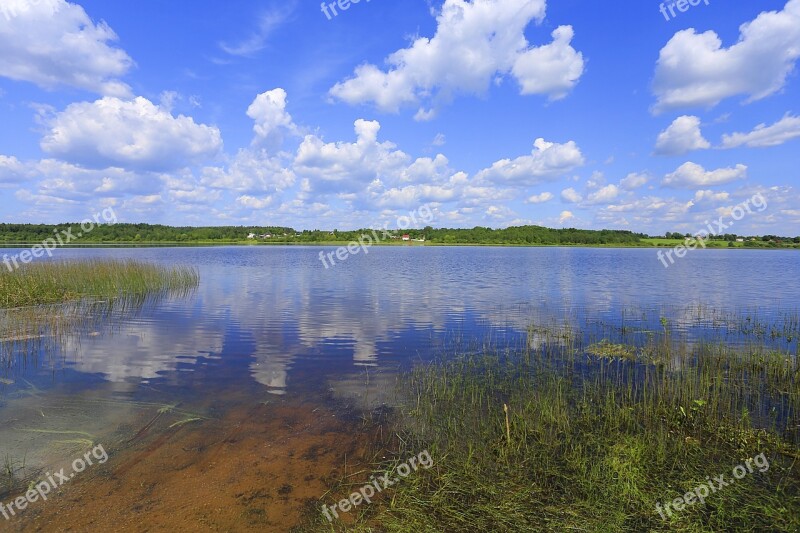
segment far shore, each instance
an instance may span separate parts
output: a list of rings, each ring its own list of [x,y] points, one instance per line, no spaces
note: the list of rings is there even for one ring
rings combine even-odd
[[[572,248],[672,248],[684,245],[685,241],[674,239],[655,238],[645,239],[638,243],[620,243],[598,244],[572,243],[539,244],[533,243],[450,243],[405,241],[401,242],[379,242],[372,245],[383,247],[479,247]],[[214,240],[212,241],[168,241],[136,242],[132,241],[120,242],[74,243],[66,244],[60,248],[148,248],[171,247],[263,246],[313,246],[336,247],[347,246],[350,241],[312,241],[308,242],[276,241],[255,241],[250,240],[228,241]],[[745,243],[737,242],[730,247],[728,241],[709,241],[704,248],[711,249],[779,250],[800,250],[800,244],[790,243],[770,246],[765,244],[746,246]],[[15,242],[11,243],[0,243],[0,249],[23,249],[42,244],[39,242]]]

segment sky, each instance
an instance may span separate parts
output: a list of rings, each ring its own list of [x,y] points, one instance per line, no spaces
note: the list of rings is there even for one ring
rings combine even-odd
[[[800,78],[800,1],[684,0],[673,6],[656,1],[592,2],[581,0],[366,0],[323,4],[312,0],[136,1],[0,0],[0,223],[52,223],[83,220],[111,206],[120,222],[198,225],[288,226],[298,229],[348,229],[385,224],[426,206],[434,212],[433,227],[503,227],[528,224],[595,229],[623,229],[655,235],[670,231],[696,233],[723,218],[732,234],[800,236]],[[759,194],[767,207],[749,210],[732,225],[731,214]]]

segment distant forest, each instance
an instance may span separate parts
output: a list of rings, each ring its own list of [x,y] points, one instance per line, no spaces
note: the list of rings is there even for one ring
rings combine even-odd
[[[299,231],[285,227],[173,227],[161,225],[117,223],[98,226],[76,240],[72,244],[113,243],[156,243],[241,242],[251,240],[285,243],[348,242],[358,239],[361,235],[373,231],[368,229],[352,231],[309,230]],[[391,230],[392,234],[398,237],[407,234],[413,239],[442,244],[515,244],[526,245],[579,244],[595,245],[610,244],[636,244],[648,236],[627,231],[608,230],[552,229],[539,226],[524,226],[495,229],[480,227],[469,229],[435,229],[429,226],[423,229]],[[0,224],[0,243],[37,243],[70,228],[76,237],[81,231],[78,223],[54,225],[14,224]],[[391,241],[389,237],[376,230],[382,241]],[[252,233],[256,239],[247,239]]]
[[[244,242],[273,243],[295,243],[348,242],[356,240],[363,234],[372,234],[372,229],[349,231],[327,230],[308,230],[298,231],[292,228],[267,226],[175,227],[162,225],[118,223],[99,225],[70,243],[73,244],[128,243],[240,243]],[[436,244],[562,245],[654,245],[653,238],[645,234],[619,230],[554,229],[530,225],[496,229],[477,227],[466,229],[455,229],[426,227],[422,229],[389,230],[398,239],[407,234],[411,239]],[[0,224],[0,244],[21,243],[34,244],[70,229],[75,237],[82,232],[78,223],[53,225],[17,224]],[[711,236],[711,241],[746,241],[740,244],[746,247],[760,247],[800,243],[800,238],[782,237],[770,235],[744,239],[733,234]],[[669,231],[665,237],[671,240],[683,240],[687,235]],[[392,238],[375,229],[381,242],[393,242]]]

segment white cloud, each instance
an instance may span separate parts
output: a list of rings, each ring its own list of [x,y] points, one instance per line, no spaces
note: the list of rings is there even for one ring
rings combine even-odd
[[[800,137],[800,117],[788,115],[787,113],[781,120],[769,126],[763,123],[758,125],[750,133],[736,133],[723,135],[722,144],[721,148],[733,148],[744,145],[751,147],[764,147],[777,146],[796,138]]]
[[[481,170],[475,177],[479,180],[487,180],[493,182],[501,182],[525,185],[534,185],[544,181],[556,179],[582,165],[585,162],[580,150],[573,140],[563,144],[548,142],[541,138],[537,138],[534,143],[534,148],[530,155],[519,157],[513,160],[503,159],[496,162],[489,168]]]
[[[253,127],[255,134],[254,144],[262,142],[272,142],[279,143],[282,139],[282,129],[294,134],[298,130],[290,114],[286,110],[287,94],[283,88],[277,88],[258,95],[248,109],[247,114],[255,123]]]
[[[653,230],[654,225],[673,224],[686,220],[689,212],[695,204],[691,201],[683,201],[672,198],[667,199],[652,196],[634,198],[629,201],[608,205],[598,210],[596,214],[596,220],[605,226],[631,226],[637,231]]]
[[[544,203],[554,199],[554,195],[549,192],[544,192],[537,195],[530,196],[526,201],[526,203],[530,203],[535,204]]]
[[[625,190],[631,191],[642,187],[650,180],[650,176],[646,174],[634,173],[630,173],[620,181],[620,187]]]
[[[263,149],[240,149],[235,156],[231,157],[225,166],[209,166],[202,169],[200,181],[204,186],[246,193],[264,193],[284,190],[292,186],[296,180],[294,172],[284,164],[284,155],[272,156]]]
[[[710,148],[710,144],[702,135],[700,128],[700,119],[695,116],[684,115],[675,119],[667,129],[660,133],[657,139],[655,153],[661,155],[682,155],[690,151]]]
[[[525,95],[534,94],[547,94],[554,100],[565,97],[574,86],[583,73],[584,64],[582,54],[574,49],[570,44],[574,36],[574,32],[572,26],[560,26],[552,32],[553,42],[547,45],[532,48],[518,56],[514,64],[512,71],[521,86],[521,93]]]
[[[134,61],[122,50],[111,46],[117,39],[117,34],[104,22],[94,23],[81,6],[61,0],[3,0],[2,12],[4,16],[0,16],[0,75],[14,80],[31,82],[46,89],[69,86],[104,95],[126,97],[130,95],[130,88],[118,79],[132,67]]]
[[[282,2],[276,7],[264,13],[259,17],[257,29],[248,37],[242,41],[236,44],[231,44],[223,42],[219,43],[221,49],[230,55],[246,57],[251,56],[265,48],[268,38],[287,22],[293,13],[296,3],[295,1]]]
[[[434,185],[422,184],[412,185],[400,188],[395,188],[384,190],[378,182],[370,187],[370,191],[372,199],[370,205],[380,208],[390,207],[395,208],[411,208],[425,203],[438,202],[447,202],[455,200],[459,198],[459,191],[450,184],[446,185]]]
[[[697,204],[705,201],[712,202],[728,201],[730,198],[730,194],[726,192],[716,192],[709,190],[700,190],[696,191],[694,200]]]
[[[270,206],[273,202],[273,197],[269,196],[263,198],[259,198],[247,195],[244,195],[237,198],[236,201],[238,204],[246,208],[260,210]]]
[[[566,211],[562,211],[559,217],[559,224],[565,224],[566,222],[575,218],[574,214],[572,212],[565,210]]]
[[[435,137],[432,143],[433,146],[442,146],[446,144],[446,137],[443,133],[438,133]]]
[[[588,204],[607,204],[618,197],[620,190],[616,185],[610,184],[592,193],[589,194],[587,200]]]
[[[220,131],[215,127],[195,123],[192,118],[181,115],[175,117],[143,97],[138,97],[130,102],[113,97],[105,97],[97,101],[71,104],[63,111],[45,120],[48,131],[41,141],[41,148],[49,154],[60,157],[67,161],[97,168],[113,166],[156,171],[173,169],[212,157],[222,148]]]
[[[28,173],[25,165],[13,156],[8,156],[0,155],[0,187],[4,184],[11,184],[21,182],[25,180]]]
[[[498,77],[511,75],[519,82],[522,94],[547,94],[552,100],[564,97],[580,78],[584,65],[582,55],[569,45],[574,32],[570,26],[559,26],[553,33],[553,42],[540,47],[532,46],[526,39],[524,31],[531,22],[541,22],[545,15],[545,0],[506,0],[502,2],[491,0],[445,0],[437,19],[437,29],[433,38],[419,37],[407,48],[396,51],[385,60],[390,66],[386,72],[371,64],[364,64],[356,68],[354,77],[335,85],[329,92],[333,97],[351,104],[374,103],[381,111],[396,112],[404,105],[422,105],[416,115],[417,120],[428,120],[434,116],[438,107],[460,93],[483,94]]]
[[[699,34],[692,28],[677,32],[660,52],[655,74],[654,89],[657,100],[654,110],[658,112],[668,109],[691,106],[712,107],[727,98],[737,95],[747,95],[748,102],[762,99],[781,90],[800,55],[800,0],[789,0],[782,11],[761,12],[753,21],[741,25],[739,40],[728,48],[723,47],[720,37],[713,30]]]
[[[360,119],[355,122],[354,127],[357,139],[355,143],[338,142],[326,143],[316,135],[307,135],[299,147],[294,162],[295,173],[304,178],[309,178],[316,187],[331,192],[354,192],[363,190],[364,185],[378,178],[392,177],[398,181],[411,162],[411,158],[390,142],[379,142],[377,138],[380,130],[380,122]]]
[[[577,203],[581,202],[584,198],[572,187],[562,190],[561,194],[561,198],[563,202],[570,203]]]
[[[746,178],[747,172],[747,166],[740,164],[733,168],[722,168],[711,171],[707,171],[701,166],[692,162],[686,162],[673,172],[666,175],[662,183],[665,186],[677,188],[691,188],[715,186],[729,183]]]
[[[592,189],[596,189],[601,187],[606,184],[606,180],[605,175],[603,172],[595,170],[587,181],[587,188]]]

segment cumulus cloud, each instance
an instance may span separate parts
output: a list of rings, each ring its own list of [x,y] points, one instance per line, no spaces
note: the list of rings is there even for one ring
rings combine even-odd
[[[0,155],[0,187],[4,184],[12,184],[24,181],[27,177],[27,170],[24,164],[15,157],[11,156]]]
[[[724,191],[720,192],[716,192],[709,190],[698,190],[695,194],[695,203],[708,202],[713,202],[728,201],[730,198],[730,194]]]
[[[563,202],[570,203],[580,203],[583,199],[582,195],[575,190],[575,189],[570,187],[561,191],[561,198]]]
[[[486,180],[498,183],[511,183],[527,185],[533,185],[558,178],[584,164],[583,155],[574,141],[561,144],[546,141],[542,138],[537,138],[534,143],[534,148],[530,155],[519,157],[515,159],[503,159],[496,162],[489,168],[481,170],[476,176],[478,180]]]
[[[554,195],[549,192],[544,192],[537,195],[530,196],[526,201],[526,203],[530,203],[535,204],[544,203],[554,199]]]
[[[71,162],[94,168],[117,166],[142,170],[160,171],[173,169],[212,157],[222,148],[222,140],[219,130],[215,127],[195,123],[191,117],[180,115],[176,117],[143,97],[129,101],[111,97],[105,97],[94,102],[71,103],[64,111],[45,119],[48,130],[41,142],[41,147],[45,152]]]
[[[242,195],[236,199],[236,203],[246,208],[258,210],[263,209],[272,205],[274,199],[270,196],[259,198],[247,195]]]
[[[351,104],[374,103],[381,111],[398,112],[404,105],[421,105],[415,118],[426,121],[434,116],[438,106],[460,93],[483,94],[499,76],[511,75],[518,81],[522,94],[546,94],[551,99],[563,98],[577,82],[584,70],[583,56],[570,45],[573,35],[572,26],[560,26],[553,31],[551,43],[539,47],[533,46],[527,41],[524,32],[531,22],[541,23],[545,15],[546,0],[505,0],[501,2],[490,0],[445,0],[437,19],[437,29],[433,38],[419,37],[409,47],[396,51],[385,60],[390,66],[385,72],[373,64],[364,64],[356,68],[354,77],[337,84],[329,91],[334,98]]]
[[[281,143],[283,130],[294,134],[298,130],[290,114],[286,111],[287,99],[287,92],[281,88],[276,89],[259,94],[247,110],[247,115],[255,122],[253,128],[255,135],[254,144],[265,142],[270,143]]]
[[[646,174],[636,173],[630,173],[620,181],[620,186],[622,189],[630,191],[638,189],[645,185],[650,179],[650,176]]]
[[[119,80],[133,65],[132,59],[122,50],[111,45],[119,38],[105,22],[94,23],[80,5],[61,0],[2,0],[3,4],[0,19],[0,75],[14,80],[31,82],[46,89],[69,86],[104,95],[126,97],[130,95],[130,87]]]
[[[613,184],[608,185],[603,187],[596,191],[589,194],[587,198],[587,204],[607,204],[618,197],[620,192],[619,187]]]
[[[375,181],[369,188],[370,204],[380,208],[410,208],[424,203],[453,201],[459,199],[460,191],[456,188],[458,180],[457,176],[449,184],[437,185],[421,184],[385,189],[382,183]]]
[[[694,188],[715,186],[729,183],[746,178],[747,172],[747,166],[740,164],[733,168],[722,168],[711,171],[705,170],[702,166],[692,162],[686,162],[673,172],[666,175],[662,183],[664,186],[676,188]]]
[[[574,36],[574,29],[570,26],[560,26],[552,32],[553,43],[538,47],[534,47],[519,55],[514,64],[512,72],[520,84],[522,95],[539,94],[547,94],[554,100],[565,97],[583,73],[584,64],[581,53],[576,51],[570,44]]]
[[[224,166],[208,166],[203,168],[201,172],[200,183],[209,187],[251,194],[281,191],[290,187],[296,182],[296,177],[291,168],[286,167],[283,154],[273,156],[263,149],[240,149],[235,156],[229,158]]]
[[[677,32],[660,52],[654,79],[654,91],[657,98],[654,110],[658,112],[668,109],[692,106],[711,107],[730,96],[746,95],[748,101],[755,101],[776,93],[782,89],[800,54],[800,0],[789,0],[782,11],[761,12],[754,20],[741,25],[738,41],[729,47],[723,47],[720,37],[713,30],[698,34],[693,28]]]
[[[690,151],[710,148],[710,144],[703,136],[700,129],[700,119],[695,116],[684,115],[676,118],[668,128],[658,135],[655,152],[660,155],[682,155]]]
[[[378,135],[381,126],[379,122],[360,119],[353,123],[357,139],[354,143],[341,142],[327,143],[315,135],[307,135],[299,147],[294,162],[295,171],[303,178],[310,178],[318,187],[332,191],[361,191],[364,185],[382,176],[394,176],[399,179],[400,174],[411,163],[411,158],[405,153],[396,149],[396,145],[388,141],[382,142],[378,141]]]
[[[723,135],[722,144],[721,148],[734,148],[744,145],[750,147],[764,147],[777,146],[796,138],[800,137],[800,117],[792,116],[787,113],[781,120],[769,126],[763,123],[758,125],[750,133],[735,133]]]
[[[574,214],[572,212],[565,210],[566,211],[562,211],[559,217],[559,224],[565,224],[566,222],[575,218]]]
[[[687,219],[688,214],[695,204],[693,200],[683,201],[672,198],[667,199],[654,196],[646,196],[608,205],[601,208],[596,212],[596,220],[606,226],[632,226],[638,231],[644,231],[648,228],[652,230],[655,225],[661,225],[665,223],[675,224]],[[658,231],[664,231],[660,227]]]

